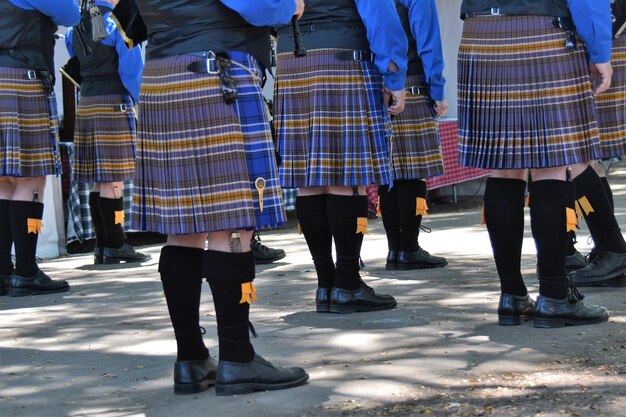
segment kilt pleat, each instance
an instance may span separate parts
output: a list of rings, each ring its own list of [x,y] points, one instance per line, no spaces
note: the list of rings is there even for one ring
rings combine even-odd
[[[541,168],[574,164],[597,159],[600,155],[598,132],[592,91],[584,48],[580,40],[574,53],[565,48],[566,32],[552,25],[552,18],[543,16],[471,17],[465,21],[458,60],[459,134],[459,156],[461,165],[490,169],[508,169]]]
[[[25,177],[35,177],[56,174],[60,174],[60,159],[58,145],[59,137],[56,98],[54,94],[48,96],[44,94],[41,81],[37,79],[31,80],[24,77],[25,69],[16,68],[0,67],[0,160],[2,164],[0,168],[0,176]]]
[[[78,182],[119,182],[132,179],[134,175],[136,115],[131,97],[126,95],[106,95],[100,96],[81,97],[78,105],[74,141],[74,160],[72,168],[73,179]],[[121,105],[126,106],[126,110],[122,110]]]
[[[244,53],[230,52],[231,58],[241,63],[247,70],[234,64],[228,74],[236,80],[238,98],[234,104],[227,104],[222,96],[219,78],[216,74],[198,74],[187,70],[188,64],[203,59],[195,56],[183,55],[148,61],[144,69],[140,98],[137,149],[137,156],[131,228],[168,234],[193,234],[226,230],[251,229],[281,226],[285,220],[267,113],[258,80],[260,74],[252,57]],[[268,183],[263,193],[264,211],[259,212],[259,196],[252,181],[261,176]]]
[[[389,155],[390,120],[382,101],[382,77],[371,61],[341,61],[334,56],[338,49],[309,50],[307,56],[298,58],[288,53],[279,53],[274,94],[275,125],[282,162],[279,171],[282,186],[288,188],[323,186],[355,186],[371,184],[388,184],[390,176]]]
[[[441,144],[436,122],[431,111],[430,97],[423,95],[407,93],[403,112],[393,118],[393,130],[391,150],[392,156],[392,169],[394,179],[414,179],[431,178],[436,176],[443,175],[444,170]],[[420,86],[419,76],[408,76],[406,86]]]
[[[612,58],[611,60],[613,69],[612,83],[610,88],[596,97],[596,104],[598,115],[598,121],[602,158],[607,158],[620,157],[626,155],[626,34],[613,41]]]

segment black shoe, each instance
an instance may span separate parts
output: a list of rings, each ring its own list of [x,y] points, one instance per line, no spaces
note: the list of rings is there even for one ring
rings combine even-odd
[[[571,255],[567,255],[565,261],[565,268],[568,273],[575,270],[581,269],[587,266],[588,264],[586,260],[584,255],[582,255],[579,251],[575,251],[575,253]]]
[[[198,393],[206,390],[211,386],[215,385],[216,379],[217,363],[213,358],[209,357],[204,360],[196,360],[178,361],[175,363],[174,376],[174,394],[189,394]]]
[[[595,286],[602,285],[615,278],[622,276],[626,270],[626,254],[620,254],[604,251],[595,256],[589,265],[583,268],[570,273],[571,280],[575,285],[580,287],[587,286]]]
[[[388,253],[385,266],[387,271],[388,270],[393,270],[397,269],[398,251],[394,250],[390,250]]]
[[[97,265],[105,263],[104,262],[104,256],[103,258],[104,248],[102,247],[95,247],[94,250],[94,265]]]
[[[403,251],[399,251],[397,261],[397,270],[408,270],[443,267],[447,265],[447,261],[444,257],[434,256],[429,253],[420,246],[417,251],[413,252]]]
[[[38,270],[36,274],[32,277],[22,277],[13,273],[10,283],[9,295],[13,297],[22,296],[53,293],[66,292],[71,288],[65,280],[53,280],[42,271]]]
[[[262,244],[261,240],[259,235],[255,233],[251,242],[251,251],[253,252],[256,265],[257,264],[269,264],[281,259],[283,259],[286,255],[285,251],[281,249],[276,249],[270,248]]]
[[[0,296],[8,295],[9,293],[11,275],[0,275]]]
[[[103,253],[103,260],[105,264],[114,264],[119,263],[123,261],[128,262],[143,262],[151,259],[152,256],[141,253],[137,251],[127,243],[124,243],[121,247],[116,249],[112,248],[105,247]]]
[[[245,363],[241,363],[225,361],[220,360],[217,369],[216,394],[222,396],[253,393],[254,391],[277,390],[299,386],[304,384],[310,378],[303,368],[297,367],[282,367],[274,366],[256,353],[252,361]]]
[[[535,304],[534,315],[534,327],[541,328],[557,328],[567,326],[583,325],[599,323],[608,321],[609,315],[607,309],[601,306],[591,305],[587,305],[582,302],[584,297],[574,288],[572,289],[568,288],[568,294],[565,299],[559,300],[546,297],[539,295]]]
[[[331,288],[327,287],[317,288],[316,295],[316,309],[318,313],[329,312],[330,308],[330,298]]]
[[[332,287],[330,298],[330,306],[329,311],[333,313],[342,313],[365,312],[392,309],[398,304],[395,298],[389,295],[377,295],[372,288],[361,282],[360,287],[354,290]]]
[[[520,296],[509,294],[501,293],[498,309],[498,324],[503,325],[519,325],[524,323],[524,321],[529,320],[533,318],[534,302],[528,294],[524,296]]]

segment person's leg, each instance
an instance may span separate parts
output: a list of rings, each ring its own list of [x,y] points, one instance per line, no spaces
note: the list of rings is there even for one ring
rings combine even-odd
[[[329,312],[330,294],[331,290],[334,285],[335,266],[332,255],[332,235],[327,214],[327,202],[328,194],[311,194],[305,193],[305,195],[299,195],[295,200],[296,213],[302,233],[304,236],[313,260],[317,275],[318,283],[318,288],[316,292],[316,308],[318,312]]]
[[[100,190],[100,184],[97,182],[89,195],[88,205],[90,210],[91,220],[95,233],[94,263],[95,264],[103,264],[103,252],[106,245],[106,239],[104,225],[99,206]]]
[[[15,189],[15,179],[11,177],[0,177],[0,295],[6,295],[9,293],[10,279],[14,271],[14,267],[11,256],[13,242],[9,212],[9,205]]]
[[[334,286],[331,292],[330,303],[330,311],[336,313],[346,313],[379,310],[394,308],[397,304],[396,300],[392,297],[387,295],[378,295],[362,281],[359,272],[360,267],[359,262],[363,236],[367,231],[368,201],[362,190],[358,190],[347,187],[333,187],[327,201],[327,214],[336,249],[336,264]]]
[[[249,306],[256,298],[253,282],[255,275],[255,262],[249,246],[251,232],[239,231],[240,246],[231,244],[231,232],[215,232],[209,234],[208,249],[204,254],[204,274],[211,288],[217,321],[219,344],[219,359],[216,384],[216,395],[230,395],[251,393],[256,390],[277,390],[301,385],[308,380],[308,374],[300,367],[287,368],[277,367],[268,362],[256,353],[250,341],[249,333],[252,329],[249,320]]]
[[[106,245],[103,251],[103,259],[104,263],[135,262],[142,262],[150,259],[150,256],[138,252],[129,245],[126,241],[126,236],[122,227],[124,220],[124,206],[122,190],[123,182],[100,183],[100,196],[98,200],[98,208],[100,212],[104,229]]]
[[[174,393],[179,394],[197,393],[206,390],[215,383],[217,364],[210,356],[202,338],[203,330],[200,324],[200,316],[199,312],[202,286],[204,245],[206,235],[169,236],[166,246],[162,248],[159,263],[159,271],[170,318],[177,342],[177,358],[174,370]]]
[[[401,180],[396,183],[401,226],[400,237],[400,247],[397,264],[397,269],[409,270],[425,268],[435,268],[447,265],[447,260],[442,257],[432,255],[418,245],[418,239],[422,218],[426,213],[427,208],[426,201],[427,189],[425,181],[421,180]]]
[[[10,282],[9,295],[14,296],[21,296],[69,291],[70,286],[65,280],[53,280],[40,270],[36,261],[36,252],[38,237],[42,227],[43,205],[39,200],[43,200],[43,193],[45,185],[45,177],[34,177],[30,178],[17,178],[15,191],[12,199],[9,203],[9,215],[11,226],[11,231],[15,247],[16,263],[14,272]]]
[[[484,196],[484,219],[486,224],[501,285],[501,294],[498,310],[499,324],[506,325],[522,324],[527,319],[532,316],[533,302],[528,295],[521,273],[521,256],[524,228],[524,197],[526,186],[526,172],[522,170],[511,170],[509,171],[494,171],[487,181]]]

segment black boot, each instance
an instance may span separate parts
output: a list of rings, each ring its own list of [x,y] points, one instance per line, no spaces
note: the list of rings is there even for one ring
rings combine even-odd
[[[217,364],[214,359],[210,357],[202,338],[203,330],[200,326],[199,312],[202,284],[203,250],[194,248],[167,245],[162,248],[159,263],[159,270],[170,317],[177,342],[177,360],[174,367],[174,394],[189,394],[201,392],[215,384]]]
[[[366,285],[361,279],[359,272],[360,267],[359,262],[364,230],[363,222],[366,222],[368,207],[367,196],[345,196],[329,195],[327,209],[330,226],[335,243],[337,254],[335,281],[330,297],[330,312],[337,313],[348,313],[392,309],[398,304],[392,296],[376,294],[373,289]]]
[[[151,256],[138,252],[126,242],[126,236],[122,227],[124,214],[123,209],[123,198],[112,199],[108,198],[100,197],[98,201],[98,205],[104,227],[106,246],[103,251],[103,260],[105,264],[114,264],[122,262],[143,262],[151,259]]]
[[[379,206],[388,244],[388,252],[386,260],[386,270],[397,270],[398,253],[400,249],[400,232],[401,228],[400,217],[400,213],[397,198],[397,187],[394,187],[390,190],[388,185],[383,185],[378,187],[379,200]]]
[[[252,282],[255,275],[254,257],[252,253],[232,253],[207,250],[204,254],[204,270],[213,295],[217,320],[220,355],[217,372],[216,394],[225,396],[251,393],[255,391],[284,389],[301,385],[307,381],[309,376],[302,368],[296,367],[288,368],[276,367],[255,353],[249,338],[249,304],[255,297]]]
[[[8,295],[11,275],[13,274],[14,266],[11,257],[11,251],[13,242],[11,228],[9,213],[9,200],[0,200],[0,295]]]
[[[98,192],[90,192],[88,201],[91,217],[91,221],[94,228],[95,234],[94,263],[95,264],[103,264],[103,254],[106,241],[104,226],[98,203],[99,203],[100,193]]]
[[[10,282],[9,293],[12,297],[63,292],[68,291],[70,287],[65,280],[53,280],[39,269],[36,260],[36,251],[38,236],[41,231],[41,221],[43,214],[43,204],[38,202],[13,201],[9,202],[9,212],[13,239],[15,246],[16,266]]]
[[[318,283],[318,288],[316,292],[316,308],[317,312],[328,312],[330,307],[330,295],[331,289],[334,285],[335,267],[332,256],[332,236],[326,211],[327,199],[327,194],[301,197],[303,196],[298,196],[295,203],[296,207],[296,213],[300,226],[313,260],[317,275]]]
[[[427,210],[426,201],[427,190],[425,181],[421,180],[404,180],[396,182],[398,204],[401,227],[400,236],[400,248],[397,261],[397,269],[402,270],[410,270],[442,267],[447,265],[447,260],[443,257],[432,255],[421,247],[418,243],[419,233],[423,215],[425,215]]]
[[[576,236],[575,232],[571,231],[569,233],[568,246],[567,253],[565,261],[565,268],[567,272],[569,272],[583,268],[587,266],[587,262],[584,255],[583,255],[575,248],[576,240]]]
[[[251,251],[253,252],[256,264],[270,264],[278,260],[285,258],[286,254],[284,250],[282,249],[271,248],[265,245],[261,242],[261,238],[259,232],[254,232],[251,238],[251,244],[250,242]]]

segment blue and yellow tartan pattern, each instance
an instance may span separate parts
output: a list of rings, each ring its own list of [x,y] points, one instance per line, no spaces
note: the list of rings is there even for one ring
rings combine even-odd
[[[460,165],[489,169],[514,169],[554,167],[586,162],[600,158],[600,151],[594,101],[585,51],[581,41],[573,53],[565,48],[566,32],[553,26],[551,16],[490,16],[465,19],[458,60],[459,154]]]
[[[218,74],[201,74],[190,72],[186,66],[203,58],[189,55],[183,55],[148,61],[144,69],[140,96],[136,167],[131,228],[173,235],[202,233],[225,230],[254,229],[283,225],[285,218],[275,164],[267,110],[263,101],[259,80],[260,73],[253,58],[245,53],[231,52],[231,58],[242,66],[233,64],[229,74],[236,79],[238,98],[236,103],[227,104],[222,95]],[[258,213],[258,194],[252,182],[261,175],[268,183],[264,191],[264,212]]]
[[[601,152],[602,158],[607,158],[620,157],[626,155],[626,34],[622,34],[619,38],[613,41],[612,55],[611,62],[613,69],[613,74],[610,88],[596,97],[596,106],[598,114],[598,122],[600,138]]]
[[[339,49],[309,50],[307,56],[296,58],[290,53],[278,54],[276,82],[274,92],[274,118],[282,164],[279,168],[281,185],[286,188],[325,186],[356,186],[372,184],[387,184],[390,179],[389,153],[390,119],[383,104],[382,76],[371,61],[344,61],[336,59],[335,54]]]
[[[135,153],[136,115],[131,97],[127,95],[115,95],[81,96],[78,105],[74,138],[74,163],[72,169],[73,180],[80,182],[120,182],[132,179],[134,175]],[[122,111],[120,106],[125,106],[126,111]]]
[[[28,69],[0,67],[0,159],[1,163],[0,176],[25,177],[34,177],[57,174],[61,174],[60,155],[58,147],[59,139],[57,104],[55,95],[46,96],[43,91],[42,83],[39,79],[30,80],[23,76]]]
[[[431,101],[428,96],[415,94],[407,92],[405,102],[405,110],[394,118],[392,124],[393,130],[391,151],[392,155],[392,170],[394,180],[400,180],[423,179],[443,175],[444,171],[442,149],[436,121],[431,110]],[[418,75],[407,76],[406,87],[422,86]]]

